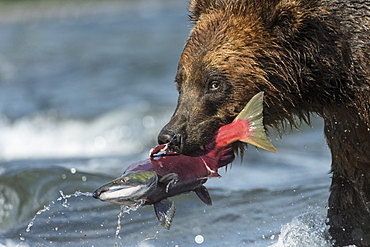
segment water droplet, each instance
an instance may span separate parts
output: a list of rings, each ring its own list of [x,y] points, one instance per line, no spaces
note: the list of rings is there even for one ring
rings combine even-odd
[[[197,235],[195,238],[195,242],[198,244],[202,244],[204,241],[204,237],[201,235]]]
[[[50,206],[51,204],[50,204],[46,206],[45,204],[44,208],[39,210],[32,219],[30,223],[28,225],[26,229],[26,232],[30,232],[31,228],[32,227],[37,216],[49,210],[50,210]],[[52,203],[54,203],[53,200]]]
[[[77,170],[75,169],[77,168],[71,168],[70,170],[72,174],[75,174]]]
[[[26,232],[30,232],[31,228],[33,225],[33,219],[28,225],[26,229]]]

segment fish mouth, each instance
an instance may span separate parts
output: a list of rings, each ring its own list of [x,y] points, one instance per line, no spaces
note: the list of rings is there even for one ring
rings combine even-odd
[[[131,207],[136,205],[145,203],[147,197],[157,186],[158,181],[158,177],[156,173],[152,171],[135,171],[124,174],[111,182],[104,185],[99,188],[93,192],[93,197],[100,200]]]

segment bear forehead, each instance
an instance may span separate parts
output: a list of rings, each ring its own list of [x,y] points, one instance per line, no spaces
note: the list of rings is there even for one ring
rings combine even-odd
[[[266,47],[270,47],[274,44],[274,40],[279,38],[281,29],[289,29],[289,33],[296,32],[304,26],[304,17],[312,6],[301,6],[299,1],[236,0],[223,0],[218,1],[202,0],[201,1],[193,0],[192,6],[189,10],[192,14],[191,19],[194,25],[182,55],[180,62],[191,65],[190,64],[198,62],[206,62],[213,61],[216,55],[222,59],[224,55],[230,54],[241,55],[236,52],[242,52],[243,56],[252,56],[256,49],[266,49]],[[202,59],[208,54],[212,54],[212,58]]]
[[[265,52],[267,47],[271,47],[272,40],[260,18],[253,15],[247,15],[241,12],[236,12],[230,9],[216,9],[207,13],[201,15],[201,16],[190,33],[189,37],[180,59],[179,67],[185,67],[181,72],[186,74],[189,72],[188,76],[194,76],[195,70],[202,68],[209,70],[213,68],[218,68],[227,62],[234,63],[243,60],[250,60],[258,56],[262,48]],[[234,61],[236,58],[238,61]]]
[[[213,30],[203,27],[195,28],[188,41],[180,58],[178,74],[176,81],[180,82],[190,81],[196,83],[196,80],[204,79],[205,76],[210,77],[217,75],[217,71],[223,73],[236,76],[243,74],[248,71],[255,71],[259,65],[256,58],[263,56],[262,52],[266,53],[265,47],[269,46],[263,42],[262,34],[257,38],[257,32],[254,32],[250,29],[246,28],[242,30],[237,27],[231,27],[227,28],[214,26]],[[242,67],[243,73],[238,71]],[[222,33],[224,28],[226,33]]]

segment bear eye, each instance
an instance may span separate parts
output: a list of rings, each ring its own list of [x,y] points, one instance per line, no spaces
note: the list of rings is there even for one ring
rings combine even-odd
[[[211,81],[211,83],[209,85],[209,90],[214,91],[219,89],[221,84],[219,81]]]

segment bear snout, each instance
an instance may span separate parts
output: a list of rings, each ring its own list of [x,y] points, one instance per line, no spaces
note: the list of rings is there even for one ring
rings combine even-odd
[[[178,134],[172,131],[165,128],[163,129],[162,129],[158,136],[158,143],[161,144],[168,144],[168,146],[169,150],[180,153],[183,151],[184,145],[184,139],[181,134]]]

